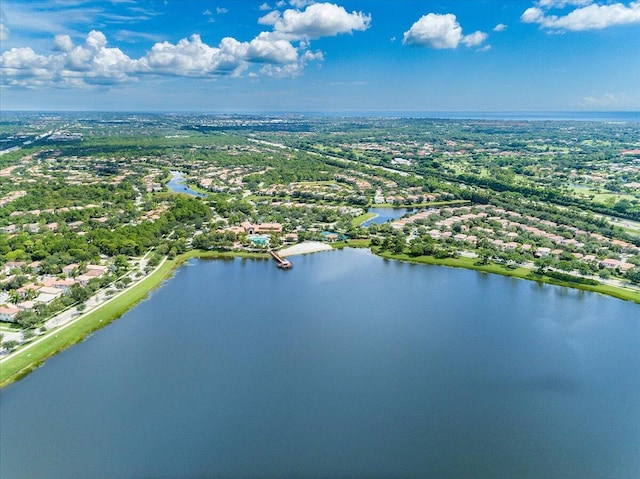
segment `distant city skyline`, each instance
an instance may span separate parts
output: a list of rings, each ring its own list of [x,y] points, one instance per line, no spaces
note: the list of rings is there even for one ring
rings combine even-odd
[[[640,111],[640,1],[578,0],[399,0],[315,2],[306,0],[269,1],[113,0],[3,0],[0,4],[0,110],[191,111],[214,112],[307,111],[326,112],[361,111]]]

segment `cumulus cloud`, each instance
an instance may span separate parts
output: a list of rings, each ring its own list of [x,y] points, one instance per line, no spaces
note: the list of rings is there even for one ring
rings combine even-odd
[[[329,3],[316,3],[309,6],[304,10],[288,9],[281,14],[269,18],[273,23],[274,31],[291,39],[313,39],[358,31],[363,31],[369,28],[371,17],[361,12],[353,12],[349,13],[341,6]],[[265,21],[269,15],[265,15],[261,20]]]
[[[105,36],[100,32],[94,30],[87,35],[84,45],[74,46],[69,37],[65,35],[58,35],[54,41],[54,48],[62,53],[47,56],[36,54],[31,48],[25,47],[12,49],[3,53],[0,57],[0,69],[4,74],[4,81],[10,85],[23,86],[37,86],[47,83],[53,83],[68,86],[72,86],[96,84],[102,85],[115,84],[128,80],[130,75],[140,69],[141,62],[130,58],[117,48],[108,48]]]
[[[483,43],[489,35],[481,31],[477,31],[473,33],[462,37],[462,43],[469,47],[477,46]]]
[[[280,11],[275,10],[266,14],[258,19],[258,23],[264,25],[273,25],[280,19],[281,15]]]
[[[404,33],[403,44],[410,45],[423,46],[438,49],[453,49],[458,47],[461,43],[467,46],[477,46],[483,43],[488,36],[485,32],[477,31],[469,35],[463,35],[463,31],[454,14],[440,14],[430,13],[423,16],[411,26],[409,30]]]
[[[501,32],[507,29],[507,25],[506,25],[502,23],[498,23],[493,29],[493,31],[497,32]]]
[[[575,9],[563,16],[548,14],[542,7],[548,7],[561,5],[577,5],[576,0],[572,2],[561,2],[550,0],[546,0],[544,4],[539,2],[540,7],[529,7],[521,16],[521,21],[525,23],[535,23],[546,29],[554,31],[574,31],[597,30],[619,25],[635,24],[640,23],[640,1],[633,1],[627,5],[622,3],[604,4],[597,4],[589,2],[584,6]]]
[[[169,42],[156,43],[141,61],[148,67],[142,70],[151,73],[192,77],[198,77],[227,74],[237,75],[246,68],[242,60],[246,55],[247,45],[232,38],[224,38],[217,47],[212,47],[204,43],[199,35],[195,34],[189,38],[181,40],[174,45]]]
[[[71,37],[68,35],[63,34],[59,34],[54,37],[54,50],[57,51],[66,52],[71,51],[73,47],[73,43]]]
[[[4,85],[31,87],[43,85],[71,86],[110,85],[134,81],[145,75],[209,78],[224,76],[236,77],[248,72],[249,76],[265,75],[282,77],[299,75],[310,61],[323,61],[323,52],[310,50],[310,40],[325,36],[332,36],[368,28],[370,17],[361,13],[349,13],[341,7],[327,3],[309,5],[305,10],[285,10],[282,14],[275,12],[259,19],[261,24],[273,25],[272,31],[262,32],[250,41],[242,41],[229,37],[223,38],[218,45],[207,45],[197,33],[173,43],[167,41],[156,42],[146,54],[137,59],[129,57],[118,48],[109,47],[106,36],[96,29],[88,33],[83,43],[75,45],[70,35],[59,34],[54,37],[52,50],[54,54],[42,55],[29,48],[14,48],[0,54],[0,70]]]

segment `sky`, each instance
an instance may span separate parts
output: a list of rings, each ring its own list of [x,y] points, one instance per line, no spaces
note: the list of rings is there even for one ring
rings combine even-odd
[[[334,2],[291,0],[1,0],[0,5],[0,110],[53,110],[243,112],[526,111],[640,111],[640,0],[338,0]]]

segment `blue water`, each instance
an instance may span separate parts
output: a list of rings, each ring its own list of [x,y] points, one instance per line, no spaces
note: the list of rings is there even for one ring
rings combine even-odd
[[[0,392],[0,478],[27,478],[399,478],[638,479],[640,459],[640,305],[599,295],[469,271],[385,261],[362,250],[349,249],[295,257],[295,268],[284,273],[269,260],[192,261],[124,317],[48,361],[45,366]]]
[[[411,209],[405,208],[375,208],[369,208],[367,212],[376,214],[376,217],[370,219],[364,222],[361,226],[364,227],[368,226],[371,224],[382,224],[402,217],[406,214],[415,210]]]
[[[192,196],[201,197],[206,196],[197,192],[186,186],[184,176],[181,172],[176,171],[172,171],[172,176],[171,180],[167,183],[167,187],[174,192],[187,194]]]
[[[640,122],[640,111],[520,111],[396,111],[356,111],[354,112],[310,112],[305,114],[309,116],[342,117],[351,117],[408,118],[443,119],[462,120],[494,120],[517,121],[577,121],[610,122],[630,122],[635,123]]]

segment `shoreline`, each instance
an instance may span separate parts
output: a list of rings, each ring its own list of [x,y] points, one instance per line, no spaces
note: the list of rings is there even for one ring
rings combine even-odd
[[[164,259],[154,271],[131,286],[69,322],[36,338],[0,360],[0,389],[20,379],[45,363],[47,359],[81,341],[94,332],[118,319],[139,302],[143,300],[166,280],[184,263],[193,258],[204,259],[224,259],[243,258],[268,260],[268,254],[231,251],[211,251],[191,250],[172,259]],[[510,269],[498,264],[480,265],[472,258],[453,258],[437,259],[430,257],[412,257],[406,254],[398,254],[374,252],[369,247],[369,240],[351,240],[330,245],[318,242],[301,243],[282,250],[289,250],[288,256],[340,249],[346,247],[370,249],[370,253],[382,259],[422,264],[459,268],[538,282],[596,293],[640,304],[640,291],[605,284],[589,285],[562,281],[549,277],[534,274],[533,270],[521,267]]]
[[[484,265],[477,264],[477,258],[454,258],[436,259],[428,256],[412,257],[404,253],[397,255],[389,252],[381,253],[371,252],[378,257],[389,260],[393,260],[416,264],[421,264],[450,267],[509,277],[546,284],[597,293],[617,299],[634,302],[640,305],[640,291],[620,286],[609,285],[600,282],[596,285],[582,284],[577,282],[563,281],[544,275],[537,275],[534,270],[519,266],[513,269],[496,263]]]
[[[312,253],[325,251],[329,251],[333,249],[329,244],[317,241],[308,241],[300,243],[277,250],[281,257],[287,257]]]

